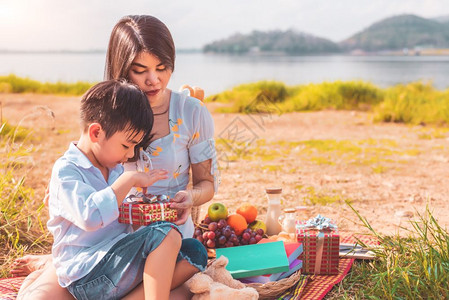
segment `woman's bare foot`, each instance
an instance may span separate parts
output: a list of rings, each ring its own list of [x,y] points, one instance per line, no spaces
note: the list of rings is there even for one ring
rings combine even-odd
[[[46,255],[26,255],[15,260],[11,267],[10,274],[16,277],[28,275],[34,271],[42,269],[49,262],[51,262],[52,258],[51,254]]]

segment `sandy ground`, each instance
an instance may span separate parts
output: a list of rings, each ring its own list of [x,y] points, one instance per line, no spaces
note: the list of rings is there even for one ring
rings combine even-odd
[[[348,205],[344,203],[345,198],[370,222],[377,231],[388,234],[395,233],[407,234],[397,226],[409,227],[408,219],[417,220],[417,213],[422,214],[428,205],[442,226],[449,225],[448,206],[449,185],[445,182],[449,174],[447,149],[449,138],[449,130],[398,124],[373,123],[369,113],[341,111],[327,111],[270,115],[225,114],[213,112],[219,104],[208,104],[215,122],[215,132],[218,150],[218,159],[221,170],[221,185],[214,201],[224,202],[232,212],[242,201],[252,202],[258,207],[261,220],[266,212],[265,187],[279,186],[283,188],[283,207],[306,205],[308,210],[297,217],[303,220],[319,213],[335,220],[341,230],[355,232],[366,232]],[[20,120],[22,125],[34,128],[36,137],[40,139],[32,156],[33,169],[27,175],[26,184],[36,190],[36,202],[41,200],[50,175],[52,164],[66,149],[70,141],[78,139],[78,120],[79,97],[66,97],[51,95],[13,94],[0,94],[3,118],[16,125]],[[307,143],[320,139],[325,146],[338,145],[327,149],[311,146]],[[48,110],[54,112],[54,118],[50,117]],[[203,206],[202,215],[207,210]]]

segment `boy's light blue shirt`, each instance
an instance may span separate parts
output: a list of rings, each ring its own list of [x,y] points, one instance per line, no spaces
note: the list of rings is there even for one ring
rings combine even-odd
[[[84,154],[77,148],[75,144],[71,143],[69,148],[61,158],[57,160],[53,168],[50,184],[49,208],[50,218],[47,223],[47,227],[54,237],[54,241],[52,249],[53,260],[60,286],[66,287],[75,281],[87,275],[115,243],[132,231],[132,227],[127,224],[118,223],[119,212],[116,197],[110,185],[123,173],[123,167],[119,165],[109,171],[108,183],[104,178],[100,170],[94,166]]]

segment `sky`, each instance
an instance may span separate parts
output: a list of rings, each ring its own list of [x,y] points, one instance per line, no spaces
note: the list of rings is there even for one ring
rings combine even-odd
[[[122,16],[130,14],[149,14],[157,17],[167,25],[172,34],[178,49],[200,48],[210,42],[228,37],[236,33],[249,33],[254,30],[266,31],[279,29],[284,30],[292,29],[332,40],[338,42],[387,17],[403,14],[414,14],[427,18],[449,16],[449,0],[274,0],[166,0],[162,1],[150,0],[74,0],[70,1],[60,0],[0,0],[0,50],[106,50],[111,29]]]

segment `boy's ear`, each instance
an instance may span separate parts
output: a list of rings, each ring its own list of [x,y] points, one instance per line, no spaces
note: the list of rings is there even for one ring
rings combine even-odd
[[[98,142],[104,133],[100,124],[98,123],[91,123],[88,128],[88,133],[89,137],[92,142]]]

